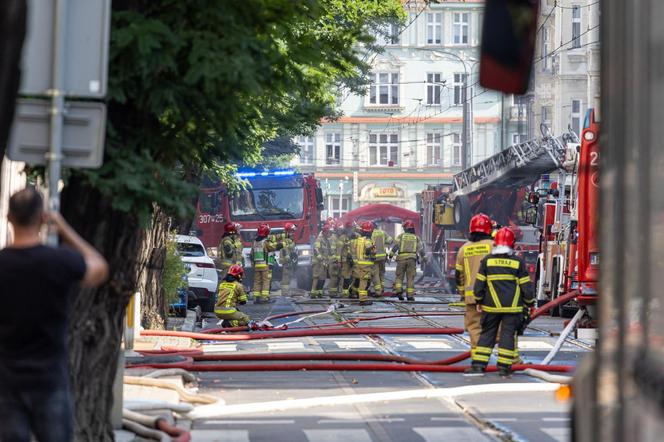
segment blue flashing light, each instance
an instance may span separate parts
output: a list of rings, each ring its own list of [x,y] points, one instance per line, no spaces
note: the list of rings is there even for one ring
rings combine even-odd
[[[260,176],[263,177],[276,176],[274,177],[280,176],[278,177],[285,176],[292,176],[296,174],[296,170],[289,169],[287,170],[264,171],[260,172],[237,172],[235,177],[242,178],[248,178]]]

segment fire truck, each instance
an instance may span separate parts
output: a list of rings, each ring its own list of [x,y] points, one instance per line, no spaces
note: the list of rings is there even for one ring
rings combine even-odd
[[[291,170],[275,170],[265,171],[241,170],[236,174],[243,184],[237,191],[231,192],[221,183],[208,182],[200,188],[195,225],[198,236],[211,253],[215,255],[223,234],[224,224],[229,221],[241,224],[240,234],[244,247],[243,253],[246,272],[248,281],[252,278],[250,247],[260,224],[265,223],[270,224],[272,234],[282,233],[286,223],[291,222],[297,226],[294,235],[298,256],[298,270],[297,274],[298,286],[302,288],[309,288],[311,277],[311,260],[313,249],[313,243],[320,230],[323,195],[319,183],[312,174],[301,174]],[[280,268],[276,266],[273,280],[279,278]]]
[[[420,200],[424,241],[433,258],[433,264],[430,269],[436,276],[447,280],[450,288],[454,288],[454,271],[458,249],[466,242],[470,218],[477,213],[484,213],[491,217],[498,225],[513,228],[517,239],[516,248],[518,254],[523,257],[530,273],[535,281],[540,247],[540,229],[529,221],[537,212],[528,199],[537,182],[545,175],[561,168],[566,157],[568,143],[578,143],[578,137],[570,131],[559,137],[552,137],[544,125],[541,138],[514,145],[455,175],[452,184],[431,186],[421,194]]]
[[[548,190],[536,192],[529,198],[533,204],[537,206],[537,219],[536,224],[541,230],[541,251],[538,261],[537,298],[540,303],[554,299],[566,293],[575,292],[579,295],[574,300],[553,309],[552,315],[572,316],[581,305],[591,312],[590,317],[595,316],[592,310],[597,297],[597,287],[599,264],[599,253],[597,227],[597,214],[599,210],[599,125],[595,119],[594,110],[590,109],[586,116],[580,142],[576,149],[568,149],[564,164],[558,175],[558,182],[553,182]]]

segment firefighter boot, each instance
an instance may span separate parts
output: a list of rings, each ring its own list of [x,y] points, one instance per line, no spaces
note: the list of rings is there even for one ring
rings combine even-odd
[[[498,372],[499,376],[503,379],[510,379],[512,376],[512,371],[510,367],[503,366],[499,366],[498,368]]]
[[[373,301],[369,300],[362,300],[364,301],[360,301],[359,304],[361,306],[368,306],[373,304]]]
[[[484,376],[485,372],[485,367],[482,365],[474,364],[469,368],[464,371],[464,376],[473,376],[475,377]]]

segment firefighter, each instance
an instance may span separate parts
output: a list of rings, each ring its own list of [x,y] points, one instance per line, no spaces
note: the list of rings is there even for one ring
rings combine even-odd
[[[331,253],[330,242],[330,238],[332,231],[332,225],[328,222],[326,222],[314,244],[313,257],[312,256],[313,276],[311,293],[310,297],[313,299],[323,297],[323,291],[328,272],[329,261]]]
[[[500,326],[500,337],[498,347],[498,365],[500,377],[510,378],[512,364],[518,356],[516,337],[524,319],[524,309],[532,307],[534,300],[532,285],[524,261],[514,253],[515,235],[509,228],[502,228],[496,233],[493,251],[481,261],[474,288],[477,312],[481,312],[482,332],[477,346],[472,352],[472,367],[465,372],[469,375],[483,375],[490,358]]]
[[[360,302],[359,305],[364,306],[371,305],[372,301],[368,300],[368,287],[372,278],[374,262],[375,248],[371,239],[373,228],[373,224],[369,221],[361,222],[360,229],[360,234],[355,238],[350,241],[350,259],[352,263],[352,276],[353,282],[350,289],[352,293],[350,295],[351,298],[358,298]]]
[[[250,317],[237,309],[237,305],[244,305],[247,301],[247,295],[242,282],[244,271],[241,265],[235,264],[230,266],[223,281],[219,286],[218,291],[218,299],[214,310],[215,314],[222,322],[222,327],[234,327],[248,325],[250,321]]]
[[[239,236],[238,231],[241,227],[239,223],[229,222],[224,225],[224,233],[218,249],[221,259],[221,264],[222,280],[226,275],[229,268],[233,265],[243,265],[243,261],[242,252],[243,246]]]
[[[480,319],[481,315],[476,308],[476,303],[473,290],[477,273],[481,262],[484,257],[490,254],[493,242],[492,237],[492,221],[487,215],[480,213],[471,218],[469,230],[469,240],[458,251],[455,268],[455,277],[457,290],[465,304],[464,327],[469,334],[471,343],[471,349],[476,348],[481,332]]]
[[[350,288],[352,281],[352,261],[349,257],[350,253],[350,244],[352,239],[354,239],[354,227],[352,221],[346,221],[343,226],[343,231],[339,238],[338,247],[340,247],[339,252],[341,264],[341,269],[340,273],[342,288],[342,297],[346,298],[350,296]]]
[[[271,274],[270,263],[270,255],[280,248],[280,243],[270,239],[270,226],[267,224],[261,224],[258,228],[256,237],[252,244],[251,257],[254,270],[253,292],[254,296],[254,303],[266,303],[271,302],[270,295]]]
[[[415,226],[413,220],[405,220],[402,225],[404,232],[397,237],[390,254],[390,259],[396,254],[397,267],[396,270],[396,279],[394,285],[394,290],[399,300],[403,300],[403,280],[405,275],[407,281],[406,298],[409,301],[414,301],[415,290],[414,287],[414,282],[417,270],[417,264],[420,258],[426,262],[426,258],[422,241],[415,233]]]
[[[297,227],[294,223],[289,222],[285,224],[284,233],[281,240],[282,244],[282,247],[280,251],[279,262],[282,267],[281,295],[290,295],[290,288],[291,278],[297,267],[298,261],[298,257],[295,243],[292,237]]]
[[[344,232],[342,221],[338,221],[333,224],[334,231],[330,237],[330,245],[331,253],[328,272],[329,272],[330,281],[328,289],[331,297],[337,297],[342,293],[343,287],[343,280],[341,274],[342,263],[341,260],[344,248],[344,242],[343,238]]]
[[[393,240],[386,232],[379,228],[377,222],[373,220],[372,224],[374,228],[372,235],[372,240],[376,249],[375,260],[375,264],[373,269],[372,282],[374,291],[376,297],[382,297],[384,290],[384,281],[387,256],[386,250],[389,245],[392,244]]]

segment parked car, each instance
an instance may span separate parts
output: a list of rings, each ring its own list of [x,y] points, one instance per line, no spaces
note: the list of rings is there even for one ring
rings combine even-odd
[[[177,235],[176,238],[178,252],[183,262],[189,271],[187,276],[189,286],[188,299],[187,301],[189,305],[199,305],[203,311],[213,311],[216,300],[216,296],[218,284],[218,274],[213,260],[207,253],[205,248],[202,243],[196,236]]]

